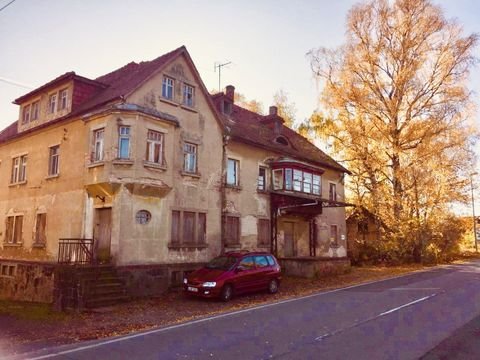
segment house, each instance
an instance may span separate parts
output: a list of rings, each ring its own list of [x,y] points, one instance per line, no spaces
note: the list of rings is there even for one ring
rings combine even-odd
[[[79,275],[82,263],[95,268],[110,264],[127,285],[128,292],[133,295],[156,294],[182,281],[183,275],[221,253],[233,249],[263,249],[275,252],[292,274],[312,273],[322,266],[333,269],[335,262],[347,267],[343,181],[347,170],[295,132],[285,127],[275,108],[265,117],[234,105],[234,88],[229,85],[225,94],[209,95],[186,48],[181,47],[154,60],[129,64],[95,79],[89,79],[71,71],[14,100],[19,107],[19,119],[0,132],[0,212],[6,221],[0,221],[0,297],[51,302],[67,296],[78,298]]]

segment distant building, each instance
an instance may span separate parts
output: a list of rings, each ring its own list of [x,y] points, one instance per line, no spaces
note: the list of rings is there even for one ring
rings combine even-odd
[[[5,220],[0,222],[0,296],[38,301],[53,301],[54,296],[61,294],[65,267],[57,264],[113,264],[133,295],[161,292],[169,285],[181,282],[185,271],[190,271],[224,251],[239,249],[272,251],[280,257],[288,273],[310,276],[321,267],[311,262],[329,259],[347,267],[343,178],[347,170],[302,137],[285,126],[273,106],[265,117],[234,105],[232,86],[227,87],[227,92],[214,95],[208,93],[185,47],[181,47],[152,61],[132,63],[94,80],[69,72],[15,100],[20,109],[19,119],[0,133],[0,212]]]

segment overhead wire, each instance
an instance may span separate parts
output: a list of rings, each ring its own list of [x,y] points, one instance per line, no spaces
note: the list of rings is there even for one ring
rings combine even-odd
[[[11,1],[2,7],[1,6],[0,11],[4,10],[4,9],[16,1],[17,0],[11,0]]]

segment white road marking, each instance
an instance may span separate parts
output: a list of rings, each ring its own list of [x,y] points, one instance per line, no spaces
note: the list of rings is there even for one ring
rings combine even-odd
[[[86,345],[62,351],[55,351],[54,348],[52,353],[47,354],[30,358],[27,359],[32,360],[37,360],[51,358],[60,355],[64,355],[94,348],[135,338],[152,334],[164,332],[175,329],[195,324],[206,322],[247,312],[254,311],[270,307],[314,297],[321,296],[346,290],[355,288],[405,277],[424,272],[428,272],[433,271],[430,269],[424,269],[405,274],[374,281],[370,281],[359,284],[308,295],[301,297],[289,299],[267,304],[245,309],[213,316],[192,321],[181,324],[155,329],[148,331],[114,338],[107,340],[96,342],[94,344]],[[436,267],[436,269],[445,267],[449,265],[444,265]],[[44,350],[35,351],[35,353],[48,350],[49,349],[42,349]],[[19,356],[28,356],[28,354],[22,354]],[[72,346],[70,345],[66,345],[61,347]]]
[[[423,291],[431,290],[440,290],[440,288],[415,288],[399,287],[397,288],[392,288],[388,290],[393,291],[420,291],[425,290]]]
[[[401,309],[415,304],[429,299],[437,295],[439,295],[436,293],[426,296],[405,304],[381,313],[375,316],[371,317],[359,322],[356,322],[350,326],[344,328],[338,329],[330,333],[326,333],[314,339],[317,341],[321,341],[326,338],[333,336],[345,331],[367,323],[384,316],[400,310]]]

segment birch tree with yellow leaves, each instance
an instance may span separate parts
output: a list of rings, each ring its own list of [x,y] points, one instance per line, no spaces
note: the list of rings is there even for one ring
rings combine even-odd
[[[443,220],[448,218],[448,207],[453,201],[462,200],[465,180],[473,165],[471,149],[475,136],[472,118],[474,108],[467,84],[469,72],[475,61],[473,51],[479,39],[476,34],[464,35],[461,25],[445,18],[441,9],[429,0],[374,0],[353,6],[347,17],[346,43],[342,47],[334,50],[319,48],[308,53],[314,74],[324,87],[321,98],[324,111],[313,115],[302,129],[328,140],[335,154],[352,173],[349,189],[356,204],[363,206],[378,217],[388,232],[388,238],[397,257],[416,258],[442,234],[435,233]]]

